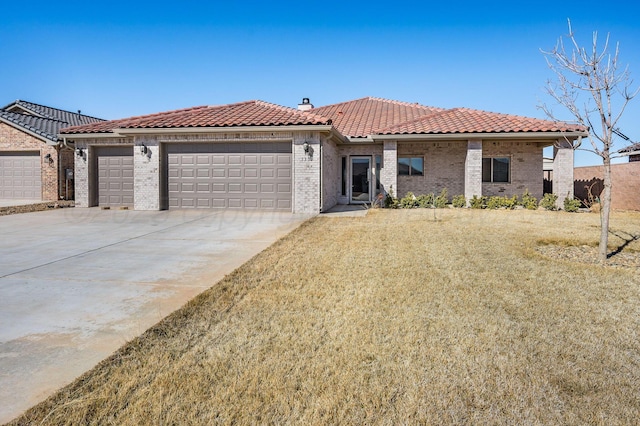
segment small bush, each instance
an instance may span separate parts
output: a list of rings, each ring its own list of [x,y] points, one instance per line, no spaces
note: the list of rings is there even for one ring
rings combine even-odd
[[[399,200],[395,197],[394,196],[393,188],[391,186],[384,200],[384,204],[385,208],[397,209],[399,204]]]
[[[479,197],[475,195],[469,200],[469,204],[472,209],[481,209],[486,208],[487,197],[483,196]]]
[[[502,197],[496,196],[492,196],[490,197],[489,197],[486,203],[486,207],[489,209],[497,209],[502,207],[502,200],[501,202]]]
[[[458,208],[462,208],[466,207],[466,199],[464,195],[458,195],[453,197],[452,202],[453,207]]]
[[[536,210],[538,207],[538,202],[536,198],[531,195],[527,189],[523,194],[520,199],[520,205],[527,209],[532,210]]]
[[[400,208],[415,208],[419,206],[417,199],[413,192],[409,191],[401,200],[400,198],[399,204]]]
[[[424,194],[417,197],[417,199],[418,207],[423,208],[430,208],[433,206],[434,198],[434,194]]]
[[[557,208],[556,204],[558,197],[556,194],[546,193],[540,201],[539,205],[544,208],[544,209],[553,211],[558,209]]]
[[[444,188],[440,193],[438,196],[436,196],[433,203],[436,208],[445,208],[448,202],[448,192],[446,188]]]
[[[564,210],[567,212],[577,212],[579,209],[582,203],[578,200],[574,198],[572,198],[566,197],[564,201]]]

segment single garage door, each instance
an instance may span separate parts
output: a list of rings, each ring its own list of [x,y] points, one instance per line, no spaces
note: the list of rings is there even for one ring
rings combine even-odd
[[[292,159],[290,142],[264,143],[218,143],[196,144],[172,144],[167,146],[168,166],[168,188],[169,208],[204,208],[273,210],[292,211]]]
[[[134,197],[134,185],[133,146],[126,147],[97,147],[98,190],[98,204],[102,207],[133,207]]]
[[[38,150],[31,152],[4,152],[0,153],[0,198],[5,199],[41,200],[42,187],[41,186],[41,171],[40,154]]]

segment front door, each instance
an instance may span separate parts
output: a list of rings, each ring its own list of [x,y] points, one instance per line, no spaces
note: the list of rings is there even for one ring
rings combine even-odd
[[[371,201],[371,157],[351,157],[351,203],[363,203]]]

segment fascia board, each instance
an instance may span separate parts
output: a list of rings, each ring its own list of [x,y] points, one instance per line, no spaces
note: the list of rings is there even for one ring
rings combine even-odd
[[[412,141],[419,140],[457,140],[480,139],[538,139],[557,139],[562,138],[575,139],[579,137],[584,137],[588,136],[588,132],[515,132],[511,133],[459,133],[437,134],[409,134],[387,135],[372,135],[373,140],[395,140],[399,141],[406,140]]]

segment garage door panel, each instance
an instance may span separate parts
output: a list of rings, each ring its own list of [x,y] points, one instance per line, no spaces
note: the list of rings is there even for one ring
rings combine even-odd
[[[191,144],[174,144],[166,146],[168,170],[169,207],[192,208],[190,207],[245,209],[275,209],[291,211],[291,143],[266,143],[257,143]],[[177,184],[186,182],[194,183],[199,200],[209,200],[194,203],[189,197],[193,190],[185,191],[183,185]],[[197,153],[197,170],[192,173],[189,169],[189,160],[182,160]]]
[[[100,206],[109,207],[115,207],[120,206],[133,207],[134,201],[134,173],[133,146],[124,146],[122,147],[100,147],[96,148],[96,152],[98,168],[98,202]]]
[[[0,152],[0,194],[1,197],[7,199],[17,199],[40,200],[42,192],[41,174],[40,155],[40,151],[22,151],[20,152]]]

